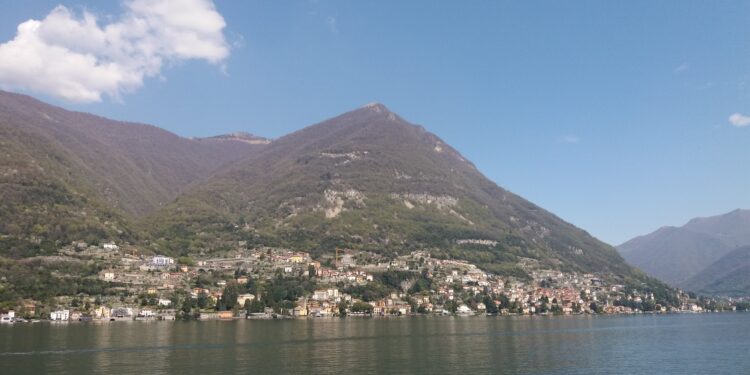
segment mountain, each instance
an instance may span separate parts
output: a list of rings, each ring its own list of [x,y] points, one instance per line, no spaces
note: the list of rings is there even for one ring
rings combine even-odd
[[[713,295],[720,295],[733,297],[748,296],[750,293],[750,246],[745,246],[736,249],[730,252],[683,283],[685,288],[699,293]]]
[[[477,262],[484,268],[500,272],[516,272],[514,266],[521,257],[533,258],[555,268],[587,272],[605,272],[624,278],[638,274],[618,254],[616,250],[556,216],[493,183],[457,151],[421,126],[412,125],[380,104],[371,104],[277,139],[256,153],[236,162],[179,197],[171,204],[150,216],[148,225],[159,246],[158,251],[176,254],[208,251],[244,241],[250,244],[286,246],[310,251],[316,257],[330,255],[336,247],[358,249],[388,254],[416,249],[429,249],[435,254]]]
[[[625,263],[615,249],[532,203],[500,187],[480,173],[473,164],[437,136],[401,118],[381,104],[371,104],[272,141],[243,132],[207,138],[184,138],[153,126],[120,122],[54,107],[26,96],[0,92],[0,194],[0,256],[16,258],[57,253],[55,249],[74,241],[99,242],[109,240],[133,244],[146,251],[177,255],[218,252],[238,246],[283,246],[308,251],[317,258],[330,258],[337,248],[358,249],[388,255],[426,248],[435,256],[469,260],[492,272],[523,275],[518,262],[533,259],[546,266],[562,270],[606,274],[625,282],[658,284]]]
[[[30,97],[0,91],[0,237],[0,249],[6,254],[38,253],[52,250],[58,241],[68,242],[76,239],[119,238],[134,240],[132,221],[154,211],[173,200],[188,187],[206,179],[214,172],[236,160],[246,157],[265,145],[260,138],[238,135],[201,139],[187,139],[153,126],[115,121],[88,114],[69,111],[43,103]]]
[[[617,247],[626,260],[651,275],[678,286],[689,286],[688,280],[703,272],[707,267],[720,259],[738,247],[750,244],[750,210],[736,210],[726,214],[711,217],[691,219],[686,225],[679,227],[664,227],[650,234],[632,239]]]

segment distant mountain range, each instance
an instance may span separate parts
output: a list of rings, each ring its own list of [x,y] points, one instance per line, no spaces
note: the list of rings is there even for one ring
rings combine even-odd
[[[434,255],[469,260],[498,273],[516,273],[519,258],[532,258],[554,269],[607,274],[628,283],[658,283],[626,264],[615,249],[554,215],[493,183],[460,153],[420,126],[412,125],[380,104],[371,104],[272,141],[242,133],[199,139],[184,138],[152,126],[114,121],[87,114],[66,111],[25,96],[0,92],[0,232],[0,254],[9,258],[54,253],[55,248],[77,240],[130,242],[150,252],[180,255],[218,252],[238,244],[284,246],[309,251],[316,257],[327,257],[338,247],[385,253],[429,249]]]
[[[648,273],[673,285],[699,292],[711,294],[746,295],[750,294],[750,284],[742,280],[741,270],[749,266],[746,259],[741,256],[748,251],[743,246],[750,245],[750,210],[738,210],[722,215],[705,218],[695,218],[682,227],[664,227],[650,234],[637,237],[617,247],[620,252],[627,261]]]

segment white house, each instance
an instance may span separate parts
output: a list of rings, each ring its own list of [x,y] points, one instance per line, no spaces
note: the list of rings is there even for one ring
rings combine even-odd
[[[0,323],[13,323],[15,319],[15,312],[13,311],[9,311],[8,313],[0,315]]]
[[[312,298],[314,300],[320,301],[325,300],[338,298],[339,297],[339,293],[338,289],[328,289],[326,290],[318,290],[314,291]]]
[[[158,305],[161,306],[169,306],[172,304],[171,300],[167,299],[163,299],[161,297],[158,301]]]
[[[110,250],[115,251],[113,250],[118,250],[119,248],[114,242],[110,242],[108,243],[104,243],[101,247],[105,250]]]
[[[143,309],[139,312],[138,316],[143,317],[154,317],[155,315],[155,314],[152,310],[148,309]]]
[[[463,304],[459,306],[456,312],[460,315],[473,315],[474,313],[467,305]]]
[[[174,264],[174,259],[169,257],[163,256],[154,256],[152,259],[152,265],[159,267],[164,267],[169,266]]]
[[[59,310],[57,311],[53,311],[50,315],[50,319],[54,321],[68,321],[70,317],[70,311],[68,310]]]

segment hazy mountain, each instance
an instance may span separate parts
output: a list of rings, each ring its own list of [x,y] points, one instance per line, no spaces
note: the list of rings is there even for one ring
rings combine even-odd
[[[709,266],[737,247],[750,244],[750,210],[736,210],[726,214],[705,218],[695,218],[682,227],[665,227],[645,236],[637,237],[619,246],[618,249],[627,261],[643,270],[647,273],[675,285],[686,285],[685,282],[700,273]]]
[[[146,214],[173,200],[179,193],[192,184],[204,180],[221,167],[245,157],[264,145],[260,142],[249,142],[247,135],[197,139],[187,139],[153,126],[113,121],[88,114],[69,111],[43,103],[30,97],[0,91],[0,215],[0,239],[5,253],[15,253],[29,247],[52,249],[54,241],[117,236],[129,236],[130,218]]]
[[[736,249],[730,252],[683,283],[686,289],[705,294],[731,296],[746,296],[750,295],[750,246],[745,246]]]
[[[332,252],[335,246],[389,252],[428,248],[434,252],[478,262],[487,268],[511,272],[519,256],[535,258],[555,267],[583,271],[611,272],[620,275],[631,275],[633,271],[612,248],[541,208],[499,187],[480,173],[473,164],[435,135],[407,122],[380,104],[372,104],[285,136],[217,174],[209,181],[180,196],[175,202],[152,216],[150,227],[157,228],[155,235],[164,239],[161,243],[175,253],[204,251],[222,245],[221,238],[228,243],[239,240],[260,244],[274,244],[306,249],[317,255]]]

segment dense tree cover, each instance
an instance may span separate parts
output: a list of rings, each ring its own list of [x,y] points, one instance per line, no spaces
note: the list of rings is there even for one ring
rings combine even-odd
[[[630,283],[626,284],[623,292],[627,295],[632,294],[636,291],[640,291],[644,294],[648,294],[652,293],[654,297],[654,303],[663,306],[679,306],[680,304],[679,299],[675,291],[668,286],[659,281],[654,279],[650,279],[651,282],[647,284],[641,283],[640,284]]]
[[[238,302],[237,301],[239,294],[245,292],[247,288],[244,288],[235,282],[233,281],[227,284],[224,289],[222,293],[221,298],[217,301],[216,308],[217,311],[222,311],[231,310],[235,308]]]
[[[43,301],[55,296],[72,296],[80,294],[94,296],[100,295],[115,294],[115,289],[119,284],[105,282],[97,279],[96,276],[100,269],[97,265],[74,261],[51,260],[39,259],[15,260],[0,258],[0,301],[7,303],[14,303],[20,299],[33,299],[39,301]]]
[[[371,304],[364,302],[363,302],[358,301],[353,303],[350,309],[351,313],[359,313],[370,314],[372,313],[374,308]]]
[[[377,282],[373,282],[363,285],[351,285],[344,288],[342,292],[352,295],[353,298],[360,299],[364,301],[371,302],[385,297],[390,293],[390,289],[386,287],[381,283]]]
[[[248,276],[248,281],[245,285],[241,285],[234,283],[229,283],[225,288],[221,299],[217,303],[217,310],[228,310],[234,308],[244,308],[250,313],[261,312],[267,307],[273,308],[276,312],[282,309],[290,309],[294,308],[298,299],[306,295],[312,294],[316,287],[316,283],[314,279],[308,276],[299,276],[285,277],[282,273],[277,273],[272,277],[265,280],[253,278]],[[236,300],[239,294],[250,293],[255,296],[255,300],[246,302],[246,306],[236,306]]]

